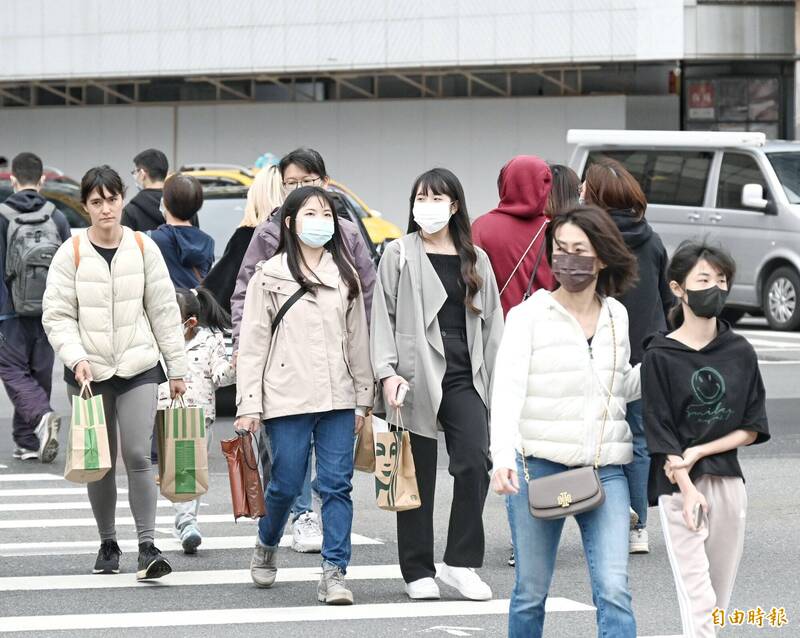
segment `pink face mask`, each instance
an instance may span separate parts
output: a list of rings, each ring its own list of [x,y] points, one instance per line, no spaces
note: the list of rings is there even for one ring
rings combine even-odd
[[[597,276],[595,272],[596,258],[591,256],[568,254],[553,254],[552,259],[552,271],[556,279],[566,291],[574,293],[582,291],[588,287],[595,281]]]

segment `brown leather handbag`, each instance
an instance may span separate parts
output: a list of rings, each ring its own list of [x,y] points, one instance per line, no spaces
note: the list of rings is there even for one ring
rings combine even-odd
[[[528,497],[530,514],[536,518],[550,520],[563,518],[590,511],[599,507],[604,503],[605,495],[598,472],[604,431],[608,416],[609,404],[613,397],[613,387],[617,363],[616,336],[614,320],[609,309],[613,346],[613,362],[609,395],[603,417],[594,464],[589,466],[579,467],[536,479],[531,480],[524,454],[523,459],[524,476],[528,486]]]
[[[237,430],[237,438],[221,441],[222,451],[227,460],[234,519],[241,517],[257,518],[265,515],[264,495],[258,468],[258,462],[253,447],[253,433]]]

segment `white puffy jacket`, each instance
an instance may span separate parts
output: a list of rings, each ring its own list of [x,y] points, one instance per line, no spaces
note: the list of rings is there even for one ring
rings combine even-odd
[[[605,298],[590,347],[579,323],[546,290],[539,290],[528,300],[510,311],[496,362],[491,415],[491,449],[494,467],[516,469],[516,452],[573,467],[594,464],[604,411],[609,410],[601,446],[600,465],[626,464],[632,461],[632,436],[626,420],[626,404],[641,396],[639,366],[631,368],[627,312],[622,304],[611,298]],[[612,389],[610,386],[614,351],[611,320],[612,316],[616,335],[616,370]]]
[[[174,287],[159,249],[150,238],[142,234],[143,252],[139,247],[133,230],[124,227],[123,238],[111,265],[95,250],[84,231],[79,234],[80,263],[76,270],[73,240],[66,242],[58,249],[49,270],[43,304],[42,322],[49,340],[62,362],[71,370],[82,360],[89,361],[94,381],[101,381],[116,376],[130,378],[155,366],[163,355],[169,379],[182,379],[186,373],[185,341]]]

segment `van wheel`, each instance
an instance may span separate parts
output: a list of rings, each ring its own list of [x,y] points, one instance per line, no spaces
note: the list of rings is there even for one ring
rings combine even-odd
[[[800,277],[792,267],[781,267],[771,274],[764,287],[762,304],[765,316],[769,325],[772,329],[786,331],[796,330],[800,325]]]
[[[745,311],[733,308],[725,308],[722,313],[721,318],[729,323],[733,326],[740,320],[741,320],[746,313]]]

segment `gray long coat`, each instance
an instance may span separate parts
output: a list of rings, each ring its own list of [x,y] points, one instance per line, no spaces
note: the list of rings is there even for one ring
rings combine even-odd
[[[413,433],[435,439],[439,428],[437,417],[442,398],[442,383],[446,369],[444,348],[437,316],[447,297],[445,289],[425,252],[422,240],[418,233],[411,233],[387,245],[380,262],[372,306],[370,347],[373,366],[378,381],[397,374],[409,381],[410,389],[401,412],[404,426]],[[472,302],[480,311],[479,315],[466,308],[467,341],[471,356],[474,386],[488,410],[494,365],[503,330],[503,315],[497,285],[488,257],[484,251],[476,247],[478,257],[476,267],[484,283]],[[397,425],[396,415],[384,405],[382,391],[378,390],[375,400],[375,413],[387,413],[389,422]],[[401,241],[405,249],[405,264],[401,266]]]

